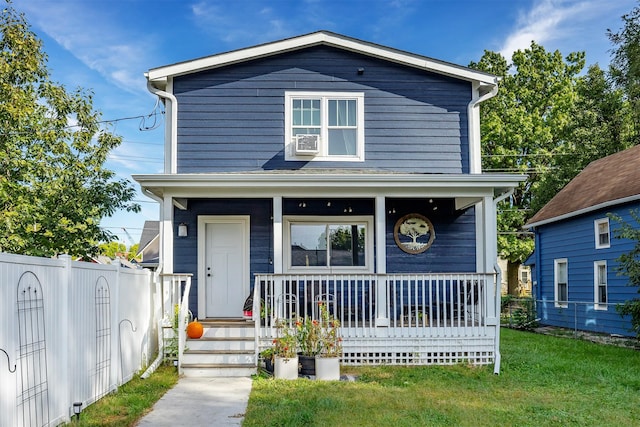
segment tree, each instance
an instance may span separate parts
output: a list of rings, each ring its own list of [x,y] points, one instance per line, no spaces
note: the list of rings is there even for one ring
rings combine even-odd
[[[508,292],[515,295],[518,282],[518,269],[521,263],[533,250],[533,240],[530,234],[522,232],[522,227],[533,214],[531,208],[532,198],[541,180],[550,170],[553,158],[563,145],[572,119],[576,97],[576,78],[584,66],[584,52],[573,52],[564,59],[559,51],[549,52],[533,41],[528,49],[516,51],[513,55],[511,64],[499,53],[486,51],[478,63],[471,63],[470,67],[493,73],[501,78],[500,89],[497,95],[481,104],[481,119],[483,170],[491,172],[510,172],[528,174],[528,179],[518,187],[510,198],[499,205],[498,222],[498,247],[500,255],[508,261]]]
[[[614,229],[614,237],[621,239],[630,239],[635,241],[635,245],[629,253],[620,255],[617,259],[619,264],[616,269],[619,275],[626,275],[629,280],[626,286],[636,286],[640,294],[640,212],[636,211],[630,211],[632,217],[636,223],[635,227],[625,222],[618,216],[612,215],[611,217],[618,222],[619,228]],[[640,299],[634,298],[616,306],[616,309],[622,316],[630,314],[632,327],[640,340]]]
[[[0,21],[0,191],[0,251],[41,256],[51,256],[62,253],[78,256],[91,255],[97,253],[97,242],[113,240],[113,234],[99,227],[100,219],[122,209],[138,212],[141,208],[132,201],[136,191],[128,180],[114,180],[115,173],[103,167],[109,152],[121,143],[120,138],[100,128],[100,114],[93,109],[93,94],[80,88],[73,91],[51,81],[47,65],[47,57],[42,48],[42,43],[32,31],[23,14],[17,14],[8,0]]]
[[[127,252],[125,244],[115,241],[104,243],[99,245],[99,253],[108,257],[114,259],[118,256],[121,256]]]
[[[591,162],[631,147],[630,131],[632,120],[631,108],[622,91],[613,87],[605,72],[597,65],[592,65],[584,76],[578,78],[576,83],[576,98],[571,115],[572,119],[567,128],[566,139],[551,159],[550,168],[553,172],[542,176],[531,203],[532,212],[538,211],[556,194]]]
[[[614,32],[608,29],[607,34],[614,47],[612,51],[612,60],[610,66],[610,73],[613,80],[619,88],[623,89],[631,105],[634,116],[633,125],[633,145],[640,144],[640,4],[629,13],[622,16],[624,24],[623,28],[619,32]]]

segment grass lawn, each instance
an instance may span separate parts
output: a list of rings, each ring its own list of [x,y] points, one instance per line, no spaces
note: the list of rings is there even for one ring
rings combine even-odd
[[[175,385],[178,379],[176,367],[162,365],[148,378],[143,380],[137,375],[130,381],[119,388],[117,392],[110,394],[83,410],[79,420],[73,419],[69,426],[131,426],[150,410],[154,404],[167,391]]]
[[[343,373],[348,372],[360,376],[357,382],[322,382],[306,380],[289,381],[257,378],[254,382],[243,426],[483,426],[640,426],[640,351],[576,340],[503,329],[501,343],[502,367],[500,376],[493,375],[493,367],[452,366],[446,367],[343,367]]]

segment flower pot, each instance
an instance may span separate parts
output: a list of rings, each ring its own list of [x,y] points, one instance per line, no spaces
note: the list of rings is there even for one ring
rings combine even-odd
[[[265,365],[265,370],[269,373],[273,374],[274,372],[274,363],[272,359],[273,358],[266,358],[264,359]]]
[[[311,376],[316,375],[315,360],[315,356],[308,356],[299,354],[298,357],[299,357],[300,371],[300,375],[304,375]]]
[[[318,380],[340,380],[340,357],[329,357],[327,358],[317,357],[315,361],[315,378]]]
[[[276,356],[274,364],[274,378],[281,379],[298,379],[298,357],[285,358]]]

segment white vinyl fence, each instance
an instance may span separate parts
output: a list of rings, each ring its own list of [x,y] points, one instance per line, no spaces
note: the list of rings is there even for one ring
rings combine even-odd
[[[74,403],[81,402],[84,408],[127,381],[144,366],[148,365],[157,350],[157,317],[160,312],[161,296],[149,271],[128,269],[118,266],[76,262],[65,256],[56,259],[38,258],[0,253],[0,426],[55,426],[70,420]]]

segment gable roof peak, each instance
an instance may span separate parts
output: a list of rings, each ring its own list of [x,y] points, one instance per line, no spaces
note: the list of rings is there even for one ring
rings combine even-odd
[[[480,71],[447,62],[362,40],[325,30],[310,33],[244,48],[150,69],[145,75],[150,83],[157,87],[163,87],[166,81],[170,78],[225,66],[320,45],[330,46],[429,71],[468,81],[476,82],[481,86],[494,86],[498,83],[496,76]]]

